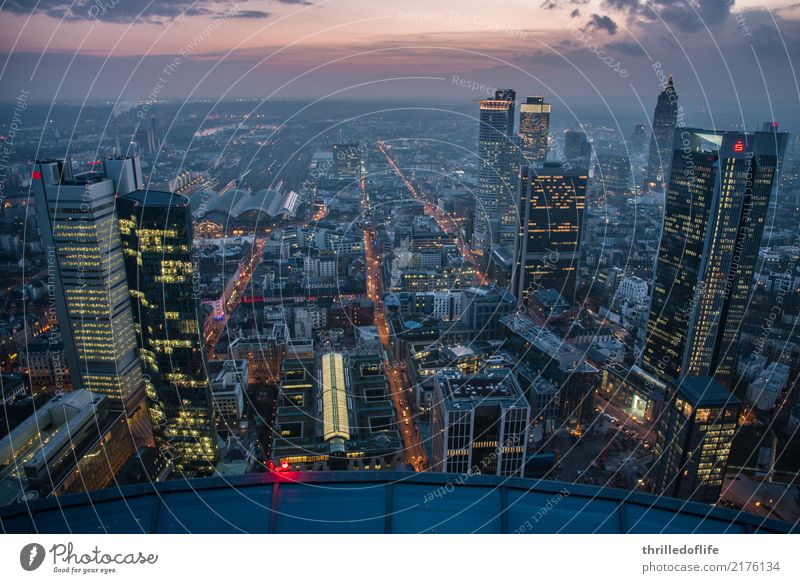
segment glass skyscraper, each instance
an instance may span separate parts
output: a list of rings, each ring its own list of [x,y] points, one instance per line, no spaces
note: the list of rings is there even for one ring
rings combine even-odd
[[[486,257],[490,253],[492,245],[499,242],[513,246],[518,218],[515,195],[517,189],[519,166],[519,150],[514,137],[515,103],[515,92],[510,89],[495,90],[494,98],[480,100],[480,121],[478,151],[479,157],[478,185],[474,225],[473,247]]]
[[[148,399],[156,438],[163,450],[170,454],[176,468],[188,474],[205,474],[211,470],[217,451],[212,396],[209,386],[200,323],[200,302],[193,289],[192,222],[189,201],[185,196],[166,192],[139,190],[120,197],[116,202],[127,275],[138,336],[139,354],[145,368]]]
[[[523,163],[529,165],[541,164],[545,161],[547,152],[551,105],[544,102],[544,98],[539,96],[528,96],[525,103],[520,105],[519,135],[520,135]]]
[[[137,158],[117,158],[108,161],[107,175],[102,172],[74,173],[70,160],[36,162],[32,176],[32,184],[40,228],[55,286],[53,293],[56,312],[74,387],[106,395],[112,408],[125,411],[137,442],[141,445],[152,444],[152,435],[144,401],[144,385],[141,365],[136,353],[136,338],[119,233],[114,211],[116,194],[132,187],[142,177]]]
[[[679,129],[675,133],[675,148],[670,184],[666,194],[664,224],[655,273],[646,344],[642,357],[644,367],[665,381],[691,376],[713,377],[725,387],[729,386],[739,331],[747,303],[773,183],[776,179],[777,158],[787,135],[770,132],[746,133]]]
[[[658,98],[653,117],[652,132],[646,174],[646,180],[652,187],[661,187],[669,181],[673,147],[673,134],[677,125],[679,108],[677,95],[672,77],[670,76]]]
[[[570,303],[574,300],[588,175],[586,170],[577,168],[565,168],[556,162],[540,168],[522,167],[520,183],[520,212],[521,224],[518,245],[518,258],[516,296],[522,302],[537,291],[551,288],[556,290]]]
[[[670,389],[671,396],[661,415],[656,441],[654,474],[655,490],[658,494],[715,504],[719,497],[733,439],[736,432],[740,406],[740,402],[714,380],[707,378],[688,378]]]

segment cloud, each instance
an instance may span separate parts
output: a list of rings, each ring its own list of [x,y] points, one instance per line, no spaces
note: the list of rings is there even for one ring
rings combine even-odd
[[[171,0],[167,2],[142,0],[6,0],[0,11],[21,15],[28,15],[33,12],[45,14],[53,18],[71,21],[99,21],[115,23],[130,23],[136,20],[155,23],[160,23],[182,16],[202,16],[248,18],[268,18],[269,13],[258,10],[246,10],[239,8],[242,3],[231,0]],[[279,0],[285,3],[298,3],[291,0]]]
[[[628,22],[633,24],[658,23],[682,32],[694,32],[707,26],[711,28],[724,21],[728,18],[734,5],[734,0],[603,0],[601,6],[605,9],[624,16]]]
[[[559,8],[560,4],[561,3],[569,5],[577,5],[579,6],[588,4],[592,0],[543,0],[539,7],[547,10],[553,10]]]
[[[618,31],[618,26],[614,20],[608,16],[601,15],[593,13],[588,23],[586,24],[585,29],[590,30],[600,29],[601,30],[605,30],[608,34],[613,35]]]
[[[256,19],[267,18],[271,16],[271,13],[258,10],[242,10],[237,12],[230,15],[230,18],[245,19]]]

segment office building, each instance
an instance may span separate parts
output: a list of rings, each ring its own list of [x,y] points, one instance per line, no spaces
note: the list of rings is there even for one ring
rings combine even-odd
[[[528,96],[525,103],[520,104],[519,126],[520,146],[523,164],[532,166],[543,163],[546,159],[547,152],[551,105],[544,102],[544,97]]]
[[[636,366],[630,367],[625,366],[620,363],[613,363],[604,367],[598,395],[634,420],[641,422],[644,426],[649,427],[658,419],[664,403],[666,392],[666,385],[657,378]]]
[[[729,385],[740,327],[745,311],[773,183],[776,179],[777,149],[787,134],[722,132],[695,130],[676,130],[676,137],[681,147],[676,147],[670,185],[666,194],[664,226],[656,265],[647,337],[642,359],[643,367],[666,382],[688,376],[712,376],[724,386]]]
[[[218,429],[223,432],[232,433],[238,429],[238,425],[244,414],[244,401],[249,382],[248,360],[217,360],[209,361],[209,376]]]
[[[303,471],[340,470],[387,470],[402,467],[403,445],[381,358],[375,353],[356,353],[328,352],[315,358],[312,354],[289,356],[283,362],[271,454],[272,463],[282,468]]]
[[[591,144],[588,140],[586,134],[582,132],[571,130],[567,130],[564,135],[564,158],[567,165],[588,168],[591,162],[592,148]]]
[[[719,497],[731,447],[731,443],[735,434],[740,410],[740,402],[712,378],[705,377],[690,377],[672,386],[671,397],[665,406],[659,423],[655,449],[655,491],[662,495],[715,504]]]
[[[194,275],[192,251],[193,231],[189,200],[183,195],[157,191],[138,190],[117,198],[118,216],[128,282],[138,334],[139,354],[145,369],[150,411],[155,433],[160,445],[171,452],[176,469],[189,474],[202,474],[209,471],[216,456],[216,435],[212,395],[206,373],[207,369],[200,323],[200,299],[193,289]]]
[[[0,505],[48,496],[101,489],[112,483],[115,475],[136,451],[124,413],[111,409],[111,400],[105,395],[79,389],[72,392],[55,396],[35,411],[0,441]]]
[[[646,174],[646,181],[652,188],[663,188],[669,181],[671,163],[672,163],[674,133],[677,126],[679,109],[678,100],[672,77],[670,76],[658,97],[656,106],[654,110],[652,130]]]
[[[37,162],[32,173],[32,186],[41,233],[55,285],[55,300],[61,338],[50,337],[63,345],[73,389],[84,389],[108,396],[111,407],[124,411],[131,422],[131,429],[140,445],[152,444],[152,432],[144,400],[145,390],[141,364],[136,352],[136,336],[118,227],[115,215],[115,195],[136,189],[143,181],[138,158],[109,158],[104,161],[105,172],[74,173],[70,160]]]
[[[432,418],[431,448],[433,453],[432,462],[432,471],[457,473],[473,472],[483,474],[520,477],[527,448],[530,407],[516,379],[509,369],[500,369],[487,374],[468,375],[440,373],[435,378]]]
[[[332,144],[334,170],[337,178],[357,180],[360,175],[361,163],[361,153],[358,144]]]
[[[630,160],[626,153],[612,150],[597,151],[594,177],[596,182],[600,185],[603,195],[607,196],[626,195],[631,192],[633,185],[633,178]]]
[[[568,169],[556,163],[549,163],[540,168],[523,168],[521,174],[520,210],[521,224],[518,251],[518,266],[516,270],[516,296],[520,302],[528,301],[538,290],[555,289],[570,303],[574,300],[584,211],[586,202],[587,171],[577,168]]]
[[[479,167],[475,214],[473,229],[473,247],[487,257],[494,243],[502,242],[508,238],[512,244],[517,223],[515,193],[517,188],[519,165],[519,151],[514,139],[515,92],[509,88],[495,91],[493,98],[480,100],[478,156]]]
[[[569,426],[578,435],[582,430],[583,421],[593,414],[594,396],[600,377],[599,370],[585,360],[586,353],[559,337],[547,327],[538,324],[527,315],[517,312],[501,316],[500,322],[507,339],[506,347],[514,353],[519,363],[556,386],[558,390],[558,414],[559,420]]]
[[[635,124],[631,137],[631,152],[633,156],[640,156],[644,151],[646,136],[644,124]]]

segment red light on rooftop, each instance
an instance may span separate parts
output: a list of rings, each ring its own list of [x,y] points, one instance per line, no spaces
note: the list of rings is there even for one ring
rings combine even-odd
[[[282,460],[280,466],[282,470],[287,470],[289,469],[289,465],[288,461],[284,460]]]
[[[744,142],[740,139],[734,144],[733,148],[734,152],[735,152],[739,153],[744,152],[745,148]]]
[[[41,172],[37,171],[33,171],[31,177],[31,178],[35,180],[38,179],[42,179],[42,175]]]

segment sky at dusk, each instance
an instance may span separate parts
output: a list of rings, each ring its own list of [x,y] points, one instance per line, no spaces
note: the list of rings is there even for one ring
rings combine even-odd
[[[695,108],[752,107],[779,112],[798,108],[798,79],[792,63],[800,56],[800,4],[789,0],[507,0],[379,0],[255,0],[234,2],[207,0],[0,0],[0,60],[3,66],[0,99],[13,100],[21,90],[30,91],[31,99],[69,101],[108,99],[128,103],[142,102],[159,84],[159,99],[260,97],[272,99],[307,98],[454,99],[477,99],[490,87],[515,87],[521,94],[549,94],[554,101],[623,99],[651,104],[664,74],[674,74],[681,99]]]

